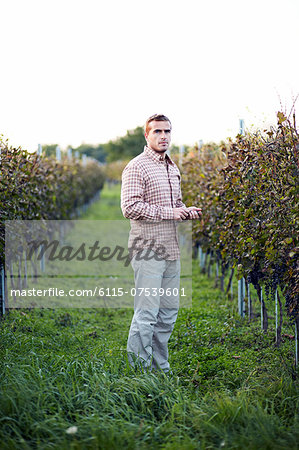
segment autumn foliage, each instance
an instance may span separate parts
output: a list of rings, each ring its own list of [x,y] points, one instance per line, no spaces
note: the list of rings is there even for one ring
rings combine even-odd
[[[6,141],[0,140],[1,157],[0,172],[0,265],[4,261],[4,226],[5,220],[35,220],[46,219],[50,220],[67,219],[74,217],[77,208],[83,205],[89,200],[103,187],[104,179],[103,170],[96,161],[88,162],[85,166],[78,160],[68,160],[66,156],[59,162],[53,157],[46,158],[19,148],[11,148]]]
[[[278,284],[284,294],[289,315],[298,318],[299,308],[298,225],[298,187],[299,139],[294,116],[292,122],[282,113],[277,114],[278,123],[277,127],[262,132],[248,133],[244,136],[238,135],[235,140],[218,146],[214,144],[203,146],[201,150],[195,149],[192,156],[188,155],[184,161],[184,172],[183,189],[186,204],[200,205],[203,209],[203,220],[194,226],[194,240],[205,250],[213,250],[221,264],[224,271],[229,265],[237,268],[239,277],[243,276],[259,290],[263,284],[269,297],[273,296]]]

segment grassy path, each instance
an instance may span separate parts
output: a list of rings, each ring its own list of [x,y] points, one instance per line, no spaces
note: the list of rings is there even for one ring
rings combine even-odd
[[[94,203],[82,217],[82,219],[93,220],[103,220],[108,219],[112,220],[123,219],[123,217],[120,206],[120,185],[115,185],[110,188],[108,188],[106,184],[102,192],[99,202]]]
[[[11,311],[0,324],[0,362],[1,366],[0,389],[0,449],[165,449],[295,449],[299,440],[298,405],[298,387],[292,367],[293,344],[286,339],[281,348],[276,350],[273,341],[273,329],[266,335],[260,331],[258,322],[249,324],[237,316],[232,302],[223,298],[219,290],[214,289],[212,281],[201,275],[195,262],[193,277],[193,308],[181,310],[170,342],[170,360],[174,374],[170,376],[135,373],[127,364],[125,347],[132,311],[127,309],[51,310]],[[122,218],[119,206],[119,187],[103,191],[100,201],[91,206],[83,218],[89,219]]]

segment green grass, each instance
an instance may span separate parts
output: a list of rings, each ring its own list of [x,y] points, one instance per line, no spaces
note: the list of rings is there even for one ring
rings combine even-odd
[[[169,346],[173,376],[135,372],[128,365],[125,347],[133,311],[126,309],[34,310],[12,311],[0,322],[1,337],[0,344],[1,375],[0,382],[0,449],[223,449],[296,449],[299,440],[298,407],[298,387],[293,365],[294,350],[292,341],[286,338],[279,349],[274,346],[272,320],[268,334],[261,332],[259,320],[250,322],[237,316],[235,301],[224,298],[220,291],[214,288],[214,280],[200,274],[195,261],[193,277],[193,308],[180,310]],[[84,218],[91,219],[118,218],[119,187],[104,190],[99,203],[92,206]],[[77,432],[71,435],[65,431],[72,426],[77,426]]]
[[[123,219],[123,217],[120,206],[120,185],[118,184],[108,188],[106,185],[102,192],[100,201],[92,204],[86,213],[79,219],[96,220],[104,220],[108,219],[112,220]]]

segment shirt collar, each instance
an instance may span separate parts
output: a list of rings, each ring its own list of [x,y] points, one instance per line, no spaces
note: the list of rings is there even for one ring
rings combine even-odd
[[[164,160],[158,153],[147,146],[145,146],[144,149],[144,153],[152,159],[158,162],[164,162]],[[166,154],[165,155],[165,160],[166,162],[171,164],[174,165],[174,164],[170,157]]]

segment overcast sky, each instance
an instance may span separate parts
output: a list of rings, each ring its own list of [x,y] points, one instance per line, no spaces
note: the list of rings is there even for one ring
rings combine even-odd
[[[34,151],[39,143],[59,143],[63,149],[68,145],[77,146],[83,143],[104,143],[144,123],[147,117],[157,112],[167,114],[173,123],[173,144],[194,144],[198,139],[219,141],[238,132],[239,118],[243,118],[247,127],[253,124],[263,127],[275,122],[275,113],[280,108],[279,95],[284,106],[289,110],[293,99],[299,92],[299,0],[293,0],[183,0],[104,0],[0,0],[1,25],[0,30],[1,55],[0,78],[0,132],[14,144]]]

